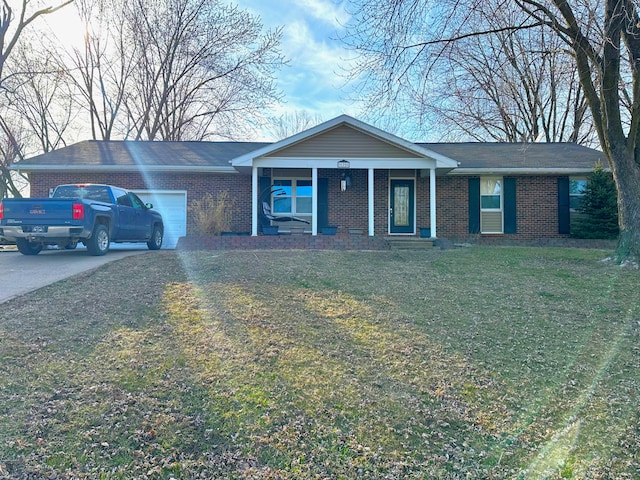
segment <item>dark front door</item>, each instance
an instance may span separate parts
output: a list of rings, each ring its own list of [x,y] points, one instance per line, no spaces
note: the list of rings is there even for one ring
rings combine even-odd
[[[390,190],[390,233],[415,233],[414,216],[414,191],[415,187],[414,180],[409,179],[405,180],[396,179],[398,180],[391,180]]]

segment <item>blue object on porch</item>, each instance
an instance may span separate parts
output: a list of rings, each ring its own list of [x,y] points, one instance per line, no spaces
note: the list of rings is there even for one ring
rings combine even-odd
[[[429,228],[420,228],[420,237],[423,238],[431,238],[431,229]]]
[[[263,235],[278,235],[279,226],[275,225],[265,225],[263,226],[262,227],[262,231]]]
[[[321,227],[320,230],[321,234],[326,235],[336,235],[338,227],[336,226],[324,226],[326,227]]]

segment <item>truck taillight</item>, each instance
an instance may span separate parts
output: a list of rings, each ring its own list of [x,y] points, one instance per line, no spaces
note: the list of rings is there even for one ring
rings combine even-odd
[[[0,219],[1,221],[4,217],[3,205],[0,201]]]
[[[72,216],[73,220],[83,220],[85,216],[84,205],[79,203],[75,203],[72,207]]]

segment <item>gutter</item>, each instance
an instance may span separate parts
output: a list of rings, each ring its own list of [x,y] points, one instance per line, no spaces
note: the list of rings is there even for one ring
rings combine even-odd
[[[523,168],[460,168],[460,167],[450,172],[448,175],[453,176],[489,175],[493,174],[506,175],[564,175],[587,174],[591,174],[593,171],[593,167],[589,168],[585,167],[565,168],[530,168],[532,167]]]
[[[117,173],[161,172],[172,173],[224,173],[235,174],[239,173],[235,168],[223,166],[176,166],[154,165],[71,165],[24,165],[19,162],[10,166],[10,170],[20,172],[94,172]]]

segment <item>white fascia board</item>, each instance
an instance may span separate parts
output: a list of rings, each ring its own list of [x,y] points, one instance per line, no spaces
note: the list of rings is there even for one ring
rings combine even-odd
[[[469,176],[472,175],[542,175],[560,175],[581,174],[592,173],[592,168],[511,168],[505,167],[507,168],[458,168],[452,171],[449,175]]]
[[[237,170],[230,166],[184,166],[132,165],[21,165],[19,162],[12,165],[10,169],[15,171],[30,172],[89,172],[112,173],[136,173],[141,171],[150,172],[185,173],[226,173],[237,174]]]
[[[438,162],[437,168],[457,168],[458,162],[450,158],[415,144],[365,123],[347,115],[340,115],[340,116],[292,136],[236,158],[231,161],[232,165],[236,167],[245,167],[258,166],[257,161],[262,157],[272,152],[282,149],[306,139],[311,138],[340,125],[345,124],[379,139],[417,155],[433,159]],[[398,167],[401,168],[410,168],[408,167]]]
[[[255,159],[253,164],[255,167],[270,168],[309,168],[338,169],[337,164],[339,160],[347,160],[350,164],[349,169],[424,169],[435,168],[438,166],[436,160],[428,158],[354,158],[348,157],[324,158],[302,158],[280,157],[269,157],[263,158]]]

